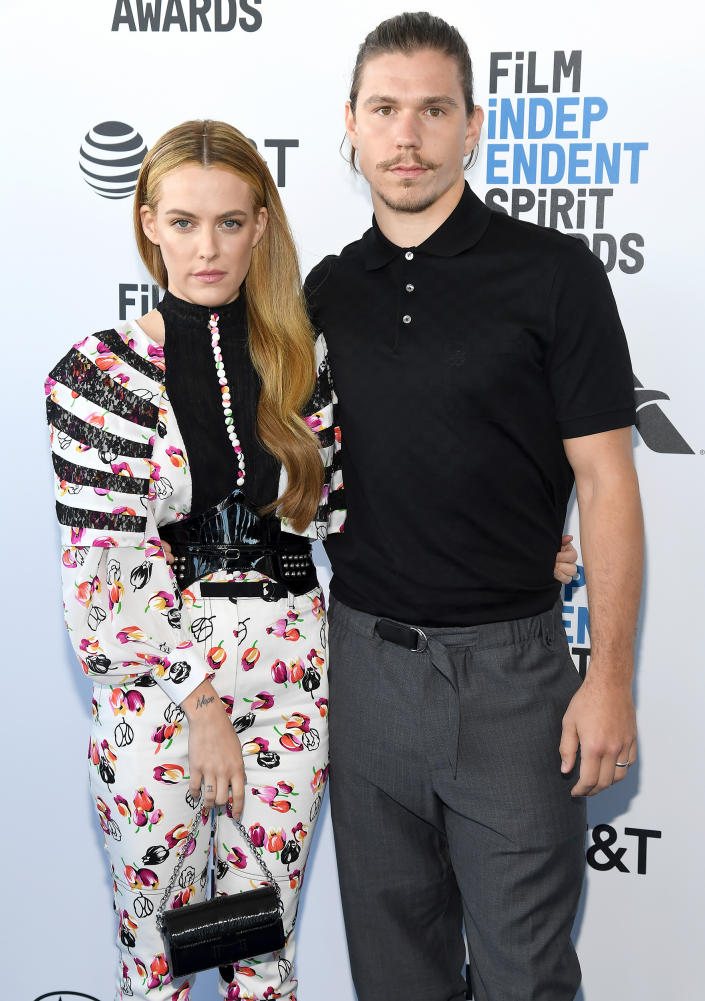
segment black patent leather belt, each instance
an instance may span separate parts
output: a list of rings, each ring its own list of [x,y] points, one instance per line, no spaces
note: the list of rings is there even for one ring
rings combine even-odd
[[[173,568],[179,588],[184,589],[194,582],[217,571],[238,574],[255,571],[270,579],[293,594],[304,594],[318,584],[309,540],[282,531],[280,521],[274,514],[260,515],[246,500],[241,490],[237,490],[206,511],[160,528],[160,537],[169,543],[175,559]]]
[[[175,558],[173,568],[179,588],[183,590],[195,581],[217,571],[232,573],[258,572],[285,587],[286,591],[296,594],[306,593],[317,586],[318,581],[309,543],[304,542],[304,546],[298,545],[294,548],[276,548],[245,545],[208,545],[172,543],[172,552]]]

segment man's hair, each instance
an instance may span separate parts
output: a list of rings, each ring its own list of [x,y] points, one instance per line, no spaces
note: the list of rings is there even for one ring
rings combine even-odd
[[[466,112],[468,117],[474,112],[472,63],[466,42],[455,27],[450,25],[444,20],[427,12],[416,12],[397,15],[382,22],[368,34],[359,49],[352,77],[349,100],[354,115],[364,67],[366,60],[381,54],[399,52],[410,54],[421,49],[432,49],[443,53],[455,59],[457,63],[466,105]]]

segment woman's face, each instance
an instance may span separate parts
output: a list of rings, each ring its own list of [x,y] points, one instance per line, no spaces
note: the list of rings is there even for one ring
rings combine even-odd
[[[168,275],[168,290],[177,297],[196,304],[210,306],[223,305],[236,299],[250,266],[253,249],[261,237],[267,224],[267,211],[264,207],[254,212],[251,190],[247,183],[232,171],[220,166],[204,167],[194,164],[186,164],[174,170],[161,181],[155,210],[143,205],[140,211],[144,231],[151,242],[159,246]]]

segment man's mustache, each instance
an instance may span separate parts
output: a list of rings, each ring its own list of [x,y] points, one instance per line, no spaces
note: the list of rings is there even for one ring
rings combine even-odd
[[[382,170],[387,170],[392,169],[397,166],[418,166],[430,170],[434,170],[438,168],[438,164],[422,159],[417,153],[410,156],[401,154],[394,158],[386,161],[381,161],[377,163],[377,169]]]

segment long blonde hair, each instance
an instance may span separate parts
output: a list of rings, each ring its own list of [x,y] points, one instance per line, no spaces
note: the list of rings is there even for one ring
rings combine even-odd
[[[263,444],[287,470],[288,484],[285,493],[263,511],[279,510],[299,532],[315,517],[323,484],[323,470],[316,437],[300,415],[311,396],[315,381],[314,337],[303,303],[300,274],[294,242],[275,183],[263,158],[241,132],[224,122],[191,120],[166,132],[146,155],[140,171],[134,203],[135,238],[144,264],[161,287],[168,287],[168,277],[160,247],[149,240],[143,229],[139,210],[144,204],[154,211],[159,199],[159,186],[164,177],[182,165],[220,166],[233,171],[248,184],[252,194],[255,215],[264,205],[270,217],[263,236],[255,247],[245,284],[250,356],[262,383],[257,418],[257,431]]]

